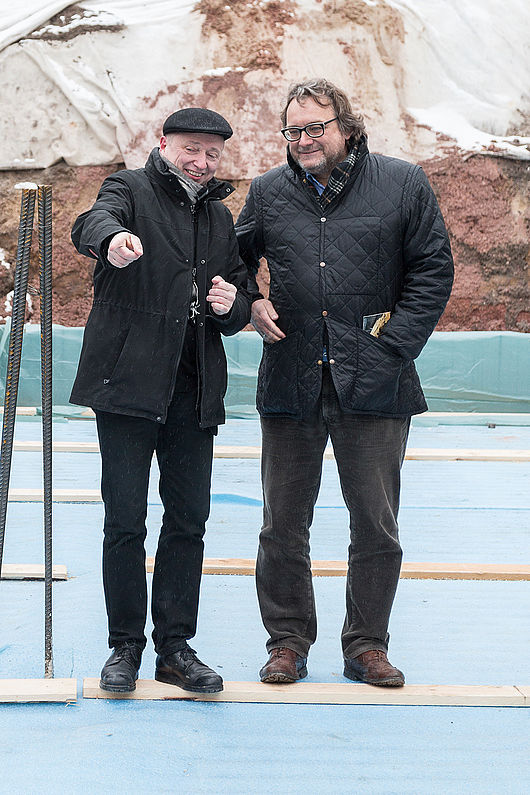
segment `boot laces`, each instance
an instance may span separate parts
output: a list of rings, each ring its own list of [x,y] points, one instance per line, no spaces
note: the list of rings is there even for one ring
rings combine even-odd
[[[178,652],[181,657],[186,661],[193,660],[197,660],[196,654],[197,654],[195,650],[188,646]]]
[[[138,653],[137,648],[133,645],[129,644],[125,644],[116,649],[116,656],[117,660],[122,660],[136,667],[138,663]]]

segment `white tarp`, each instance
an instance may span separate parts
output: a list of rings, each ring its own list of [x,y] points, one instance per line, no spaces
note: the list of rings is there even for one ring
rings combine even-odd
[[[492,143],[515,155],[513,137],[505,136],[530,126],[530,6],[527,0],[508,0],[502,3],[491,0],[389,0],[389,4],[400,10],[403,15],[407,32],[407,43],[403,55],[404,59],[406,103],[410,112],[418,121],[452,137],[464,148],[475,149]],[[518,154],[525,157],[525,150],[521,149]]]
[[[235,178],[249,177],[284,160],[284,142],[278,134],[278,113],[287,86],[291,81],[322,74],[347,89],[366,118],[372,149],[417,160],[444,151],[448,135],[460,148],[530,158],[529,139],[513,139],[528,124],[530,75],[529,14],[525,0],[411,0],[332,0],[327,5],[316,0],[286,0],[283,26],[264,26],[269,0],[228,0],[215,6],[230,22],[224,33],[202,14],[190,0],[81,2],[73,9],[64,3],[27,1],[22,5],[0,0],[0,141],[0,169],[45,167],[61,159],[72,165],[96,165],[123,161],[129,166],[139,166],[158,139],[161,122],[174,109],[188,105],[208,105],[228,117],[237,133],[227,146],[223,175]],[[46,24],[55,13],[60,15],[55,27]]]

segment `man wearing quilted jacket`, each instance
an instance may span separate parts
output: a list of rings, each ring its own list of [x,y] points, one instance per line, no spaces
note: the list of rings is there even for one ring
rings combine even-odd
[[[307,676],[307,654],[316,637],[317,626],[310,567],[309,532],[320,483],[324,448],[331,437],[345,502],[351,518],[345,618],[342,633],[345,677],[380,686],[403,686],[405,676],[387,660],[389,618],[399,576],[402,553],[398,538],[400,475],[411,417],[427,408],[414,363],[445,309],[452,285],[453,265],[447,232],[434,194],[421,167],[397,159],[369,153],[362,117],[354,114],[344,92],[320,78],[291,87],[282,115],[283,133],[288,142],[287,164],[254,179],[236,227],[241,255],[253,277],[263,255],[270,271],[270,296],[253,302],[252,321],[264,343],[258,379],[257,403],[262,425],[262,468],[264,515],[257,560],[257,589],[262,618],[267,631],[269,659],[259,673],[262,682],[290,683]]]

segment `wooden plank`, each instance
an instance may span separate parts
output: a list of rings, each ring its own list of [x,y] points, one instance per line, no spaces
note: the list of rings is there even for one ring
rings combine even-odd
[[[530,462],[530,450],[520,449],[508,450],[498,449],[418,448],[409,448],[406,453],[405,460],[432,461],[474,461],[497,462]],[[229,445],[215,445],[214,450],[214,458],[225,459],[259,459],[261,455],[261,447],[257,446]],[[54,441],[53,446],[53,452],[66,452],[95,453],[99,452],[99,446],[97,442]],[[39,441],[14,441],[14,450],[22,452],[40,452],[43,444]],[[334,458],[333,450],[327,447],[323,458],[330,460]]]
[[[494,462],[530,462],[530,450],[520,449],[509,450],[485,449],[448,449],[411,448],[406,451],[405,460],[432,461],[471,461]]]
[[[476,419],[487,419],[497,417],[508,419],[520,419],[525,420],[530,416],[529,413],[519,412],[473,412],[455,411],[441,412],[429,411],[417,416],[432,418],[450,418],[455,417],[465,419],[465,418]]]
[[[23,416],[35,416],[37,413],[37,407],[16,407],[16,415]],[[4,407],[0,405],[0,415],[4,414]]]
[[[78,490],[68,489],[54,489],[52,497],[53,502],[72,502],[77,503],[98,502],[102,501],[100,490],[82,489]],[[11,502],[43,502],[43,489],[15,489],[9,489],[8,500]]]
[[[77,698],[77,679],[57,679],[0,679],[0,702],[18,702],[75,702]]]
[[[403,563],[401,573],[401,579],[437,579],[470,580],[502,580],[506,581],[523,580],[530,580],[530,565],[522,564],[472,564],[460,563],[456,564],[447,563],[430,562],[426,563]]]
[[[530,580],[530,565],[520,564],[462,564],[436,563],[403,563],[400,575],[402,579],[501,580]],[[255,559],[225,558],[205,558],[203,565],[203,574],[210,574],[251,575],[255,574]],[[347,561],[312,561],[312,572],[314,576],[345,576],[347,572]],[[154,566],[154,557],[146,557],[146,571],[152,574]]]
[[[95,453],[99,452],[99,446],[97,442],[80,442],[54,441],[52,444],[52,450],[55,452],[86,452]],[[30,452],[42,452],[42,442],[38,441],[14,441],[13,448],[15,451]]]
[[[256,682],[225,682],[223,691],[215,694],[201,694],[191,693],[174,686],[150,680],[138,680],[134,693],[114,694],[99,689],[99,678],[86,678],[83,684],[83,698],[180,700],[227,702],[278,703],[347,704],[399,705],[404,706],[504,706],[525,707],[525,697],[515,686],[406,685],[401,688],[386,688],[354,683],[307,683],[301,682],[291,685],[273,685]]]
[[[43,564],[16,564],[2,563],[1,579],[6,580],[39,580],[44,579],[45,573],[45,568]],[[68,578],[66,565],[58,564],[52,566],[52,576],[53,580],[67,580]]]
[[[525,701],[525,706],[528,707],[530,706],[530,685],[526,686],[517,686],[516,688],[522,695]]]

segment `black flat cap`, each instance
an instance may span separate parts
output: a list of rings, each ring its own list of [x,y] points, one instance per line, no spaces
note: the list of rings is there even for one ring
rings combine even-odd
[[[176,132],[196,132],[213,134],[221,136],[225,140],[229,138],[233,135],[233,131],[231,127],[224,117],[214,111],[204,108],[185,108],[172,113],[165,121],[163,127],[163,135]]]

